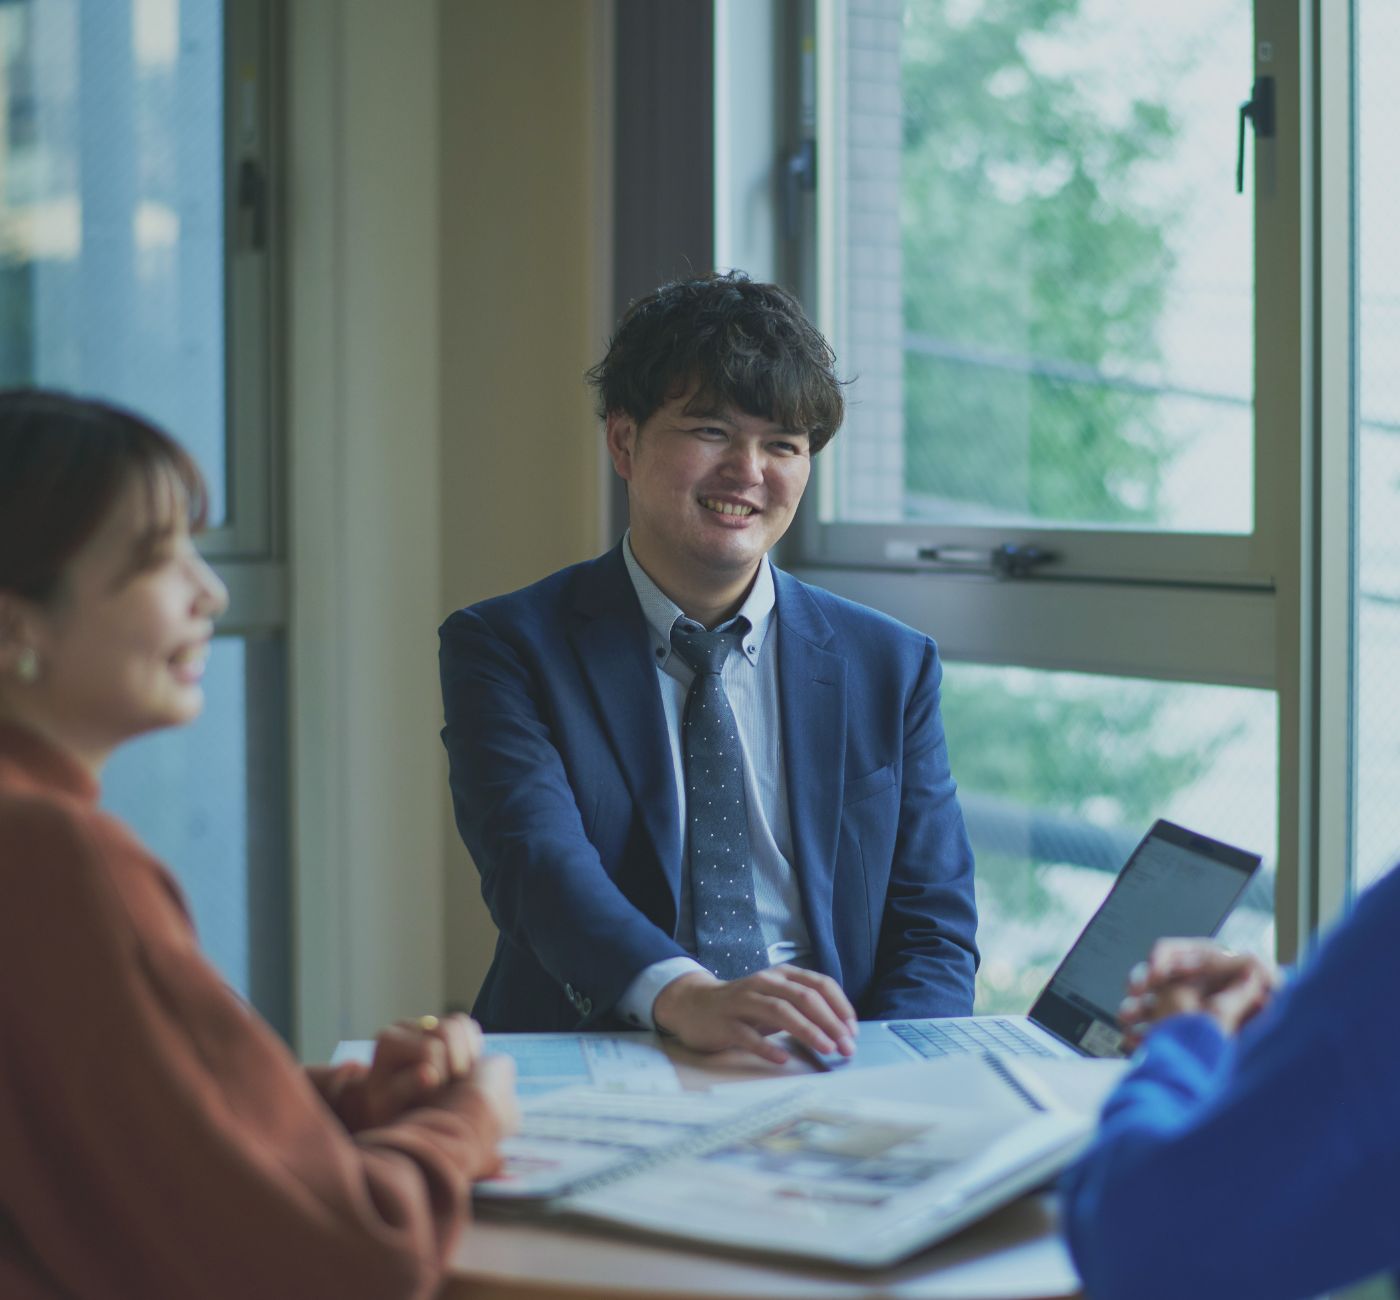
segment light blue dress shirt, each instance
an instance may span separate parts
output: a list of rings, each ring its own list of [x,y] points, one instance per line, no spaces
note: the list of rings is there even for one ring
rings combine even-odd
[[[792,845],[779,710],[774,581],[767,556],[763,557],[750,592],[734,619],[746,619],[750,630],[726,661],[722,678],[736,720],[743,760],[750,854],[758,916],[770,964],[806,964],[810,956],[810,938],[802,911],[800,890],[792,864]],[[693,671],[672,648],[670,634],[675,623],[703,631],[646,574],[631,551],[630,533],[623,539],[624,560],[649,629],[671,750],[681,842],[686,843],[687,814],[680,724]],[[652,1006],[659,991],[682,974],[706,969],[691,957],[677,957],[653,964],[636,977],[617,1004],[618,1014],[635,1025],[653,1027]],[[696,947],[691,909],[689,852],[687,843],[680,883],[677,941],[693,953]]]

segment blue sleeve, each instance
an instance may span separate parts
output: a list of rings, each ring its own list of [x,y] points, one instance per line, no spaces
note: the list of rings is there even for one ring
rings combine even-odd
[[[972,850],[956,794],[939,704],[942,672],[934,642],[924,637],[922,659],[903,719],[903,750],[898,829],[886,893],[871,991],[860,1002],[861,1017],[874,1020],[971,1014],[978,957]]]
[[[512,943],[532,954],[561,987],[570,982],[588,990],[592,1008],[584,1018],[592,1024],[608,1013],[639,972],[657,962],[686,955],[682,947],[643,916],[612,879],[584,828],[576,797],[546,721],[541,716],[531,672],[513,646],[472,609],[453,614],[442,627],[440,659],[445,716],[443,739],[449,759],[451,789],[458,829],[481,875],[483,896],[497,927]]]
[[[1098,1300],[1210,1300],[1238,1296],[1308,1297],[1400,1264],[1400,1217],[1391,1198],[1400,1187],[1400,1035],[1395,1032],[1396,996],[1400,989],[1400,874],[1393,872],[1370,892],[1320,950],[1306,971],[1232,1046],[1204,1016],[1177,1017],[1152,1033],[1134,1069],[1105,1105],[1099,1137],[1063,1182],[1067,1234],[1088,1293]]]

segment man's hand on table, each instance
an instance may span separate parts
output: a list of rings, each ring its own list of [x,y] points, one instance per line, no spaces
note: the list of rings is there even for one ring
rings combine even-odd
[[[780,965],[731,981],[723,981],[707,972],[688,972],[665,986],[655,999],[652,1016],[657,1026],[693,1049],[710,1052],[740,1047],[774,1064],[785,1064],[790,1054],[766,1036],[783,1030],[817,1053],[850,1056],[855,1052],[856,1013],[838,984],[827,976],[794,966]]]
[[[1138,965],[1130,976],[1127,994],[1118,1011],[1128,1046],[1135,1047],[1157,1023],[1175,1014],[1200,1013],[1213,1017],[1227,1034],[1233,1034],[1270,1002],[1281,981],[1277,970],[1253,955],[1231,952],[1203,939],[1162,939],[1155,944],[1147,962]]]

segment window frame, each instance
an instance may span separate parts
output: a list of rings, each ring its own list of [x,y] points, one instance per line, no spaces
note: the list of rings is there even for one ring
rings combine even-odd
[[[1026,581],[1148,582],[1186,588],[1220,587],[1253,591],[1273,591],[1278,580],[1283,521],[1291,517],[1275,448],[1264,430],[1288,430],[1272,409],[1268,385],[1275,378],[1258,372],[1255,385],[1253,524],[1251,533],[1188,533],[1138,527],[943,524],[920,522],[859,523],[834,520],[835,480],[844,454],[839,439],[829,451],[798,524],[793,550],[803,564],[966,576],[970,569],[921,558],[921,552],[937,549],[983,552],[1004,544],[1037,547],[1054,554],[1057,560]],[[844,349],[840,296],[843,237],[842,166],[833,165],[833,150],[842,148],[844,79],[837,50],[845,44],[847,5],[840,0],[815,0],[813,23],[818,49],[818,171],[816,205],[817,270],[809,301],[814,303],[819,324],[841,356]],[[1286,332],[1291,313],[1275,319],[1259,309],[1259,227],[1291,220],[1287,165],[1279,167],[1280,132],[1272,139],[1253,139],[1249,145],[1255,194],[1256,258],[1256,357],[1275,355],[1291,344]],[[1299,93],[1280,58],[1256,62],[1255,75],[1275,75],[1280,117],[1286,112],[1283,101]],[[1280,14],[1264,20],[1280,27],[1276,37],[1261,30],[1254,44],[1288,48],[1287,23]],[[1241,69],[1241,90],[1248,95],[1248,69]],[[1267,8],[1270,0],[1257,0],[1256,12]]]
[[[277,569],[282,561],[283,447],[277,414],[280,382],[277,285],[280,279],[279,223],[275,209],[280,192],[280,159],[272,126],[278,107],[280,75],[276,19],[269,0],[224,1],[223,167],[226,414],[227,519],[204,533],[201,546],[218,570],[232,578],[229,622],[260,629],[285,623],[284,583]],[[255,215],[239,191],[243,169],[261,181],[260,212]]]
[[[224,175],[227,520],[201,537],[201,548],[230,593],[228,610],[219,623],[218,636],[242,639],[246,647],[245,693],[247,832],[246,848],[249,994],[261,1013],[289,1043],[295,1040],[299,1018],[293,936],[290,750],[290,636],[285,517],[286,445],[282,418],[285,335],[282,297],[284,228],[282,203],[284,160],[279,127],[284,104],[284,18],[270,0],[224,0]],[[260,183],[260,211],[254,212],[239,188],[243,169],[252,168]]]
[[[229,590],[229,608],[220,625],[221,634],[250,633],[285,634],[288,626],[285,508],[285,434],[281,417],[283,402],[284,313],[279,286],[283,283],[282,148],[275,126],[283,107],[282,22],[270,0],[224,1],[224,202],[225,256],[227,521],[202,535],[201,549]],[[239,201],[240,169],[245,162],[255,168],[263,183],[262,239],[254,243],[251,213]]]
[[[1255,0],[1254,74],[1276,77],[1277,135],[1251,144],[1255,203],[1254,531],[1249,535],[1179,534],[1132,529],[1013,528],[821,522],[832,502],[832,464],[821,465],[783,556],[798,575],[891,613],[936,637],[946,657],[976,662],[1269,688],[1276,693],[1279,712],[1277,938],[1280,959],[1292,960],[1350,896],[1354,739],[1351,722],[1354,584],[1351,542],[1355,512],[1353,412],[1355,348],[1351,310],[1354,209],[1352,5]],[[815,276],[800,288],[824,331],[841,348],[832,295],[840,242],[836,168],[819,152],[815,230],[803,231],[802,246],[817,249]],[[986,549],[1005,543],[1046,547],[1064,557],[1054,568],[1016,579],[944,568],[917,558],[930,546]],[[823,87],[840,86],[831,38],[840,39],[843,0],[793,0],[818,31],[818,77]],[[834,139],[837,98],[825,92],[820,105],[821,139]],[[788,265],[802,266],[801,249],[788,252]]]

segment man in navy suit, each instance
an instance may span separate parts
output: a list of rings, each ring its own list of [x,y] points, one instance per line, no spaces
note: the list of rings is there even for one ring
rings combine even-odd
[[[972,856],[954,789],[938,707],[941,668],[933,641],[887,617],[790,577],[768,562],[807,488],[812,458],[838,430],[845,409],[829,346],[786,292],[733,273],[668,284],[629,308],[603,362],[591,372],[614,469],[627,483],[631,528],[618,548],[521,590],[454,613],[440,631],[445,730],[457,824],[476,864],[500,938],[473,1014],[495,1032],[651,1025],[705,1051],[740,1046],[779,1063],[787,1053],[766,1035],[785,1029],[817,1052],[853,1052],[856,1020],[968,1014],[976,962]]]

